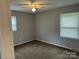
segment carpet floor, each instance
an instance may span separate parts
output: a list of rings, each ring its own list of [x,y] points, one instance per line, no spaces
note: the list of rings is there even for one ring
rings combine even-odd
[[[15,47],[15,59],[79,59],[77,55],[73,52],[62,48],[60,48],[56,46],[50,45],[46,43],[38,41],[34,41],[21,45]]]

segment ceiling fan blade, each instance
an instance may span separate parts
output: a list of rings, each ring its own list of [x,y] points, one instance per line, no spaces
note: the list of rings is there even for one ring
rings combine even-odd
[[[41,5],[55,5],[50,3],[49,3],[46,3],[42,4],[38,4]]]
[[[28,5],[30,4],[12,4],[18,6]]]

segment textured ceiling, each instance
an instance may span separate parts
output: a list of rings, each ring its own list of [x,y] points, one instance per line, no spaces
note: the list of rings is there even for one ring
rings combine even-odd
[[[79,0],[35,0],[35,2],[45,4],[50,4],[48,5],[43,5],[41,9],[40,7],[38,10],[39,12],[44,11],[51,9],[57,8],[70,5],[77,4],[79,3]],[[26,6],[17,6],[19,5],[16,6],[15,4],[20,4],[20,3],[24,4],[22,3],[26,4],[24,3],[28,4],[29,2],[29,0],[12,0],[11,5],[11,10],[21,11],[26,12],[32,13],[31,8],[30,8]]]

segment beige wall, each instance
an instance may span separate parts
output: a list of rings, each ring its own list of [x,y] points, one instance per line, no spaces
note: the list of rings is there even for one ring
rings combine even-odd
[[[79,43],[79,40],[73,39],[68,39],[60,38],[59,31],[60,33],[60,26],[59,28],[60,24],[60,14],[70,12],[79,12],[79,4],[75,5],[65,7],[59,8],[52,10],[44,12],[41,13],[36,15],[36,38],[39,40],[47,42],[53,44],[60,46],[69,48],[73,48],[74,50],[74,48],[79,49],[79,45],[78,47]]]
[[[14,32],[13,33],[14,38],[13,36],[14,40],[14,44],[17,45],[22,44],[26,42],[31,41],[33,39],[34,31],[34,22],[33,18],[34,20],[34,15],[32,14],[30,14],[22,12],[18,12],[12,11],[12,15],[17,17],[17,30],[18,31]]]
[[[0,58],[3,59],[15,59],[14,52],[14,48],[13,39],[11,26],[11,22],[10,18],[11,20],[10,8],[9,10],[10,4],[10,0],[0,0],[0,53],[1,57]]]

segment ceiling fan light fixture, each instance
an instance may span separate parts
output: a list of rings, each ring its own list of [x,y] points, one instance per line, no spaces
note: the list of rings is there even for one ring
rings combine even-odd
[[[32,8],[32,12],[36,12],[36,8]]]

